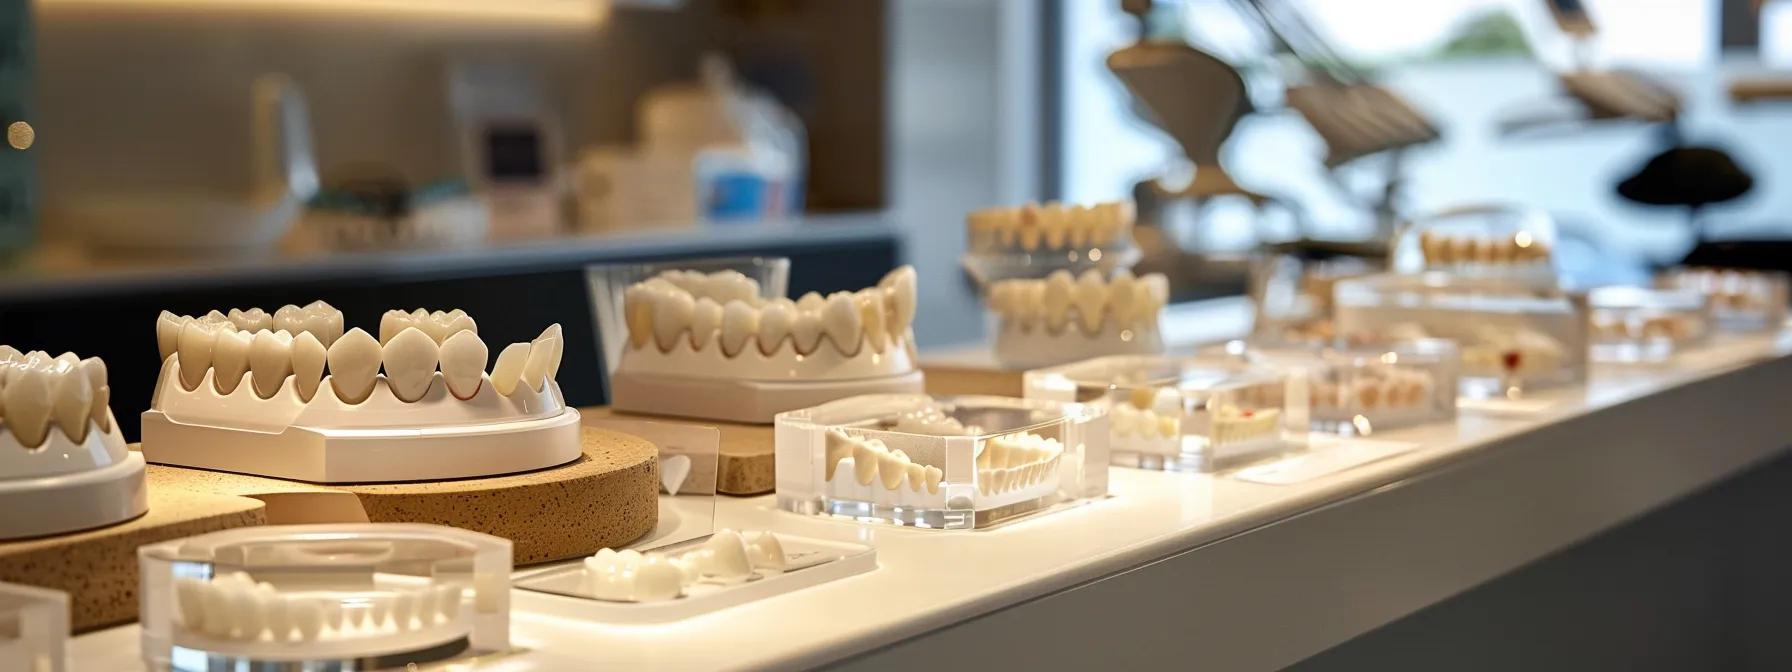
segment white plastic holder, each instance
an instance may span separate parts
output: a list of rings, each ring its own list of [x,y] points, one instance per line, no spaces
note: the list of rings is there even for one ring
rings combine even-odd
[[[229,395],[217,393],[210,370],[194,390],[183,389],[176,354],[165,364],[152,408],[142,414],[142,453],[150,462],[319,483],[360,483],[439,480],[491,476],[553,467],[576,460],[581,454],[580,413],[565,404],[556,382],[548,379],[538,391],[519,386],[510,396],[499,394],[487,378],[470,400],[453,398],[439,372],[419,400],[405,403],[393,395],[384,376],[376,378],[373,393],[358,405],[339,401],[327,376],[308,403],[298,397],[290,377],[270,399],[258,398],[247,376]]]
[[[923,375],[918,366],[911,333],[892,341],[881,354],[862,341],[854,355],[841,354],[825,336],[812,353],[799,354],[787,339],[769,356],[750,345],[730,358],[716,344],[697,351],[683,338],[671,351],[661,351],[650,342],[640,348],[625,344],[620,364],[611,377],[612,407],[630,413],[673,416],[752,424],[771,424],[778,413],[815,406],[842,398],[870,394],[911,394],[923,391]]]
[[[0,509],[17,513],[0,517],[0,541],[66,533],[112,525],[141,516],[148,510],[144,456],[129,451],[117,424],[108,411],[107,431],[90,420],[84,441],[77,443],[69,439],[61,429],[52,425],[42,446],[25,448],[10,431],[0,431],[0,489]]]

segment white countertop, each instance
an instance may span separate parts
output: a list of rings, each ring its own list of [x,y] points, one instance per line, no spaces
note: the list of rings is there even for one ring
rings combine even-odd
[[[480,669],[523,670],[792,668],[845,661],[875,668],[918,656],[952,655],[953,666],[1051,661],[1070,668],[1096,660],[1135,662],[1141,648],[1195,646],[1215,670],[1267,668],[1285,665],[1442,599],[1779,453],[1790,441],[1789,421],[1753,405],[1792,363],[1787,342],[1763,337],[1731,341],[1682,357],[1675,367],[1596,367],[1589,387],[1540,395],[1550,406],[1537,414],[1505,416],[1465,411],[1457,422],[1384,433],[1376,437],[1418,442],[1419,450],[1297,485],[1271,486],[1206,475],[1113,469],[1109,499],[985,530],[962,532],[923,531],[812,518],[775,511],[772,496],[721,500],[718,525],[870,543],[878,549],[879,570],[667,625],[619,626],[550,617],[530,612],[531,593],[515,592],[513,642],[526,651],[492,660]],[[1658,443],[1634,437],[1661,414],[1651,399],[1704,413],[1703,404],[1729,404],[1739,415],[1708,417],[1733,435],[1720,446],[1689,445],[1667,432]],[[137,628],[125,626],[80,636],[73,644],[77,670],[129,670],[137,661]],[[1086,606],[1104,601],[1140,611],[1185,610],[1118,648],[1086,645],[1130,616]],[[1381,526],[1343,541],[1301,525],[1314,519],[1340,534],[1358,524]],[[1420,516],[1442,521],[1462,539],[1429,538]],[[1019,631],[1035,646],[1003,649],[1011,631]],[[1588,432],[1626,445],[1612,447],[1585,439]],[[1350,572],[1348,581],[1327,573]]]

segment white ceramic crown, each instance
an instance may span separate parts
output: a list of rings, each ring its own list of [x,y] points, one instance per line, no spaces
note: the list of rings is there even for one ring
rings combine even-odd
[[[551,325],[531,342],[512,344],[499,353],[487,373],[488,351],[473,320],[461,311],[389,311],[382,317],[379,340],[359,329],[340,332],[341,314],[320,301],[302,310],[289,306],[274,314],[298,313],[287,329],[271,330],[259,310],[232,311],[227,318],[161,316],[157,334],[166,355],[150,410],[144,414],[143,451],[150,461],[319,482],[372,482],[476,477],[543,468],[570,462],[580,454],[578,411],[567,408],[554,379],[565,347],[559,325]]]
[[[54,358],[43,352],[22,353],[8,346],[0,346],[0,508],[33,513],[0,518],[0,540],[59,533],[108,525],[136,517],[147,510],[143,457],[129,451],[108,406],[110,391],[104,362],[96,358],[82,359],[70,352]]]

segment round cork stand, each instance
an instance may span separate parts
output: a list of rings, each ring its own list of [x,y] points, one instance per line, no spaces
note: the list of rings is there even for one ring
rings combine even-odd
[[[585,426],[582,430],[583,453],[579,459],[553,468],[495,477],[424,482],[357,485],[325,485],[214,471],[151,464],[148,471],[153,486],[256,498],[268,503],[267,524],[382,522],[430,523],[462,528],[511,539],[517,566],[591,555],[602,548],[622,546],[652,531],[657,524],[659,482],[657,449],[643,438]]]

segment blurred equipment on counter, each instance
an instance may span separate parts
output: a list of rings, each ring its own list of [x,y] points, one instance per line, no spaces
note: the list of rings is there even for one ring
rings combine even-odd
[[[391,170],[377,170],[375,174],[349,178],[327,186],[307,204],[307,210],[284,244],[288,251],[349,251],[461,247],[485,242],[489,228],[489,211],[485,201],[473,196],[464,180],[444,180],[412,187]]]
[[[147,191],[127,193],[92,193],[48,204],[49,217],[65,224],[92,248],[142,255],[228,256],[271,252],[306,202],[318,189],[318,175],[313,159],[307,104],[298,84],[283,74],[270,73],[257,77],[251,87],[252,136],[249,143],[253,182],[249,193]]]
[[[806,174],[806,135],[800,119],[770,96],[739,82],[727,60],[714,53],[703,58],[699,81],[659,87],[645,95],[637,107],[638,146],[593,148],[581,155],[574,184],[579,229],[590,231],[647,228],[696,221],[754,221],[794,216],[802,211],[802,187]]]
[[[0,147],[0,256],[27,244],[34,238],[36,191],[33,156],[29,151],[36,134],[30,120],[32,109],[28,97],[32,89],[32,68],[31,12],[29,3],[9,3],[0,7],[0,82],[12,82],[11,86],[0,86],[0,125],[6,128],[7,144]]]
[[[461,140],[461,159],[467,180],[489,203],[491,237],[496,240],[548,237],[561,232],[563,219],[561,207],[563,189],[560,126],[553,116],[533,72],[522,67],[488,63],[458,63],[450,69],[449,80],[450,97]]]

